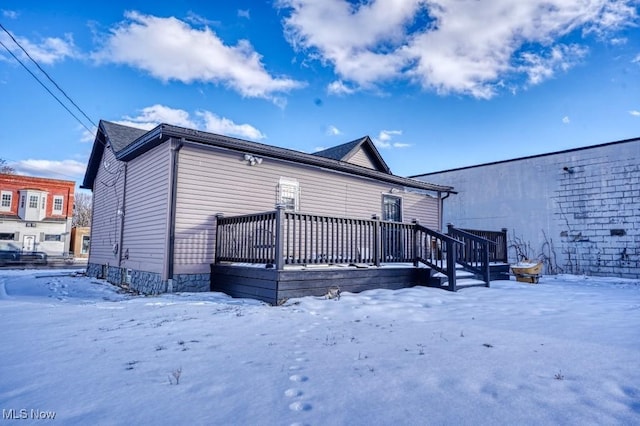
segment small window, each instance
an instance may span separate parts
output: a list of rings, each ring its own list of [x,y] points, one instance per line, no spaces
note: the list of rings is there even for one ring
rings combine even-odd
[[[24,208],[25,206],[25,197],[26,196],[22,195],[21,200],[21,208]]]
[[[32,195],[30,196],[29,197],[29,208],[33,208],[37,209],[38,207],[39,196]]]
[[[15,233],[0,233],[0,240],[5,241],[14,241],[15,239]]]
[[[299,211],[299,197],[300,193],[298,181],[294,179],[280,178],[278,186],[277,197],[277,204],[282,204],[285,208],[285,210],[292,211]]]
[[[89,252],[90,242],[90,236],[86,235],[82,236],[82,241],[81,252],[82,254],[86,254]]]
[[[62,236],[59,234],[45,234],[44,239],[44,241],[62,241]]]
[[[53,200],[53,213],[56,214],[62,214],[63,210],[63,203],[64,201],[63,196],[55,196]]]
[[[385,221],[402,222],[401,202],[401,198],[399,197],[384,194],[383,197],[383,212],[382,219]]]
[[[0,211],[9,211],[11,210],[12,198],[12,192],[6,191],[2,191],[0,197]]]

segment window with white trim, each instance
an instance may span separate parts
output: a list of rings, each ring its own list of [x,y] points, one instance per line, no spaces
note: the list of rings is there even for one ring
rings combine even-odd
[[[284,206],[286,211],[298,211],[299,209],[300,190],[298,181],[295,179],[281,177],[278,184],[277,191],[277,198],[276,203]]]
[[[53,201],[53,214],[62,214],[63,212],[64,197],[62,196],[54,196]]]
[[[0,196],[0,211],[9,211],[11,210],[12,200],[12,192],[8,191],[1,191]]]
[[[28,207],[37,209],[38,207],[39,197],[35,195],[30,195],[29,198],[29,203]]]

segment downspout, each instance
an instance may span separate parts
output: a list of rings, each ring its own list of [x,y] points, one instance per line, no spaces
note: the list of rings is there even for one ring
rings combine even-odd
[[[174,258],[175,248],[175,233],[176,211],[177,192],[178,170],[178,154],[180,150],[184,145],[185,138],[182,138],[178,141],[172,138],[171,140],[170,191],[169,219],[167,257],[167,261],[165,265],[166,269],[167,285],[167,292],[173,292]]]
[[[123,165],[124,169],[124,173],[122,195],[122,204],[120,209],[116,213],[120,219],[120,233],[118,245],[118,268],[121,269],[121,262],[123,258],[123,247],[124,221],[124,217],[126,210],[126,200],[127,170],[127,165],[126,161]]]
[[[444,232],[444,226],[443,222],[444,214],[443,215],[444,209],[444,200],[448,198],[448,197],[452,194],[448,191],[444,197],[442,197],[441,192],[438,192],[438,197],[440,201],[440,206],[439,213],[440,217],[439,218],[440,228],[440,232]]]

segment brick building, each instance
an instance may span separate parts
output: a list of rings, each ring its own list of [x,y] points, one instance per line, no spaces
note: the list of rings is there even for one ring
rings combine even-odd
[[[12,174],[0,174],[0,244],[9,242],[25,251],[40,251],[55,255],[59,255],[69,251],[70,235],[73,211],[75,182],[71,181],[17,175]]]
[[[515,262],[520,254],[545,260],[546,273],[566,273],[640,278],[640,138],[636,138],[562,151],[425,174],[415,177],[434,183],[445,182],[455,187],[458,193],[445,200],[443,214],[444,220],[462,228],[508,230],[510,260]]]

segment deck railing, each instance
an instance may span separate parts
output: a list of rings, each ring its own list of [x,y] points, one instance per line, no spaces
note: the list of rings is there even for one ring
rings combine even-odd
[[[508,263],[507,240],[507,229],[505,227],[500,231],[474,230],[475,229],[460,229],[464,231],[488,240],[494,243],[494,244],[489,245],[489,262],[495,262]]]
[[[456,261],[467,270],[472,272],[481,277],[484,282],[488,284],[490,280],[489,249],[490,245],[496,245],[493,242],[463,230],[455,228],[453,225],[449,224],[447,235],[465,243],[456,247]]]
[[[449,277],[449,286],[455,288],[455,274],[456,256],[462,243],[454,238],[422,226],[418,223],[400,223],[380,220],[376,217],[364,219],[325,216],[287,211],[279,207],[276,211],[264,213],[230,217],[217,216],[216,262],[228,262],[262,264],[280,269],[287,265],[342,264],[369,264],[379,266],[383,263],[412,263],[416,266],[421,262]]]

